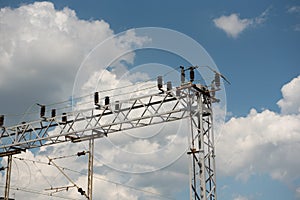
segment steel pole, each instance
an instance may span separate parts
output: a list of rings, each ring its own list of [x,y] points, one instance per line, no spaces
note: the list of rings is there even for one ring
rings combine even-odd
[[[92,191],[93,185],[93,165],[94,149],[94,139],[90,139],[89,142],[89,156],[88,160],[89,158],[88,165],[88,194],[89,200],[92,200],[92,196],[93,190]]]
[[[12,155],[8,155],[7,167],[6,178],[5,193],[5,195],[4,200],[9,200],[10,183],[11,177],[12,160]]]

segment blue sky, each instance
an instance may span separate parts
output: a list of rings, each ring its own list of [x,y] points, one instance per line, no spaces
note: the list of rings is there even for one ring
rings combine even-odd
[[[88,1],[84,2],[75,0],[76,1],[52,1],[57,9],[68,7],[75,10],[78,17],[85,20],[102,19],[109,23],[112,30],[116,33],[124,31],[131,28],[144,27],[163,27],[173,29],[181,32],[191,37],[200,43],[208,52],[212,57],[221,71],[225,73],[233,84],[227,88],[228,98],[228,109],[236,115],[244,115],[253,107],[258,109],[267,108],[274,110],[278,110],[277,106],[273,103],[281,97],[280,90],[281,86],[292,78],[298,75],[300,70],[298,66],[299,62],[298,56],[299,46],[299,31],[294,30],[299,21],[299,13],[289,13],[287,9],[299,3],[296,1],[242,1],[238,2],[234,1],[218,2],[192,1],[188,3],[177,1],[131,1],[127,2],[115,1]],[[213,20],[218,17],[235,13],[239,14],[241,19],[257,17],[267,10],[268,10],[265,23],[246,28],[237,38],[230,38],[214,25]],[[0,3],[1,7],[6,6],[16,7],[24,3],[35,2],[33,1],[4,1]]]
[[[300,2],[296,0],[289,0],[283,1],[279,0],[245,1],[205,1],[199,0],[183,1],[171,0],[161,1],[157,0],[147,1],[132,0],[128,1],[104,0],[90,0],[86,1],[74,0],[58,0],[53,2],[56,10],[61,10],[67,7],[75,12],[79,19],[87,21],[104,20],[115,34],[132,28],[147,27],[160,27],[172,29],[186,34],[201,44],[211,56],[220,70],[230,81],[232,85],[226,85],[228,120],[232,117],[238,120],[247,120],[254,116],[261,117],[265,114],[264,110],[270,110],[269,114],[281,119],[299,115],[298,111],[284,113],[277,103],[282,97],[281,88],[300,75]],[[274,178],[276,173],[269,173],[267,166],[253,164],[249,177],[240,179],[239,173],[230,172],[218,175],[218,190],[220,199],[250,200],[255,199],[296,199],[296,188],[300,196],[300,177],[299,170],[293,171],[294,167],[300,167],[298,162],[288,161],[285,166],[294,166],[290,173],[294,173],[295,179]],[[17,8],[37,1],[0,0],[0,8],[6,7]],[[259,163],[266,158],[258,156],[254,161]],[[292,146],[299,144],[299,136],[296,136],[297,142],[288,144]],[[249,111],[253,108],[258,112],[250,116]],[[293,154],[286,150],[287,157]],[[181,191],[178,195],[185,195],[185,191]],[[222,157],[222,152],[218,152],[218,157]],[[281,149],[280,142],[276,149]],[[300,97],[297,93],[295,99]]]

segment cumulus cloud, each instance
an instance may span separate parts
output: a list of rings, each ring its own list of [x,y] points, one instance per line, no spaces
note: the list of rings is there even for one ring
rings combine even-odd
[[[219,174],[228,175],[234,175],[238,180],[247,181],[252,175],[264,173],[268,174],[274,179],[289,183],[294,185],[296,181],[300,179],[300,175],[299,171],[300,161],[296,158],[300,149],[300,121],[299,98],[299,91],[300,83],[298,76],[282,87],[283,98],[278,103],[283,113],[277,113],[269,110],[265,110],[261,112],[251,109],[250,113],[245,117],[233,117],[224,125],[222,134],[217,145],[217,152],[222,152],[222,156],[218,158]],[[295,188],[300,187],[295,185]]]
[[[251,20],[247,19],[241,19],[240,20],[239,15],[234,13],[228,16],[222,16],[213,20],[214,24],[219,28],[226,32],[228,36],[235,38],[251,24]]]
[[[36,2],[14,9],[6,7],[0,9],[0,16],[1,20],[0,25],[1,30],[0,35],[0,90],[1,96],[0,103],[0,107],[2,114],[23,112],[33,103],[37,102],[46,104],[67,99],[71,96],[76,73],[84,59],[95,46],[109,37],[115,34],[108,23],[102,20],[91,20],[89,21],[78,19],[74,10],[67,8],[60,10],[56,10],[52,2]],[[122,51],[131,49],[133,45],[138,45],[144,41],[135,39],[139,38],[132,32],[127,34],[122,38],[114,40],[105,49],[105,56],[93,60],[91,64],[97,64],[97,67],[102,67],[103,62],[112,58]],[[135,54],[129,54],[123,57],[123,62],[131,63]],[[10,124],[8,114],[6,120],[6,124]],[[15,118],[12,122],[16,123]],[[5,105],[14,105],[9,107]]]
[[[296,77],[298,78],[295,78],[290,82],[282,87],[281,91],[283,96],[283,99],[279,100],[277,103],[281,109],[281,112],[284,114],[296,114],[300,112],[300,94],[299,96],[300,90],[300,76]]]
[[[233,13],[227,16],[223,15],[218,18],[213,19],[213,21],[216,27],[224,31],[229,37],[236,38],[246,29],[252,26],[252,27],[261,24],[265,22],[269,11],[269,9],[266,9],[260,16],[253,18],[246,18],[242,19],[239,14],[235,13]]]

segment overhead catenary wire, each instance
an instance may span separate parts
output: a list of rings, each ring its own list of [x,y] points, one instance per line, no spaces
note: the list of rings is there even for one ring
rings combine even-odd
[[[39,168],[35,162],[33,162],[33,163],[39,172],[46,181],[51,188],[53,187],[49,180],[48,179],[43,173],[40,168]]]
[[[14,163],[17,170],[17,175],[18,179],[17,177],[17,182],[19,182],[20,175],[19,170],[19,168],[17,163],[14,158],[13,160],[12,158],[13,163]]]
[[[26,188],[18,187],[11,187],[9,188],[16,191],[20,191],[34,194],[46,196],[49,196],[62,199],[73,200],[80,200],[82,199],[73,198],[57,195],[53,195],[52,193],[48,193],[36,190]],[[1,188],[5,187],[4,185],[0,185],[0,187],[3,187]]]
[[[94,175],[93,174],[93,178],[96,179],[109,183],[114,184],[131,189],[137,191],[150,194],[150,195],[157,196],[163,198],[172,200],[174,198],[169,197],[159,193],[154,192],[139,188],[125,184],[118,182],[110,180]],[[17,157],[13,157],[13,158],[29,162],[34,162],[40,164],[46,165],[50,166],[49,165],[53,167],[53,165],[49,164],[49,162],[42,161],[38,160],[34,160],[23,158]],[[85,176],[88,174],[82,172],[65,167],[64,167],[57,165],[60,169],[65,170],[82,175],[86,175]]]

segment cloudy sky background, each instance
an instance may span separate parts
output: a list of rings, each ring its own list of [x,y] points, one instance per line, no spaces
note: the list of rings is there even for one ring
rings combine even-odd
[[[35,102],[49,104],[69,99],[72,94],[76,75],[82,62],[95,46],[108,37],[131,28],[150,26],[164,27],[179,31],[193,38],[205,48],[217,64],[219,69],[233,83],[226,86],[227,104],[227,118],[221,132],[217,133],[216,147],[217,161],[218,197],[225,200],[278,199],[300,199],[300,161],[297,156],[300,149],[300,63],[299,56],[300,6],[298,1],[261,1],[257,3],[248,1],[223,3],[195,1],[188,3],[173,1],[134,2],[129,3],[113,1],[54,1],[50,2],[16,1],[0,1],[0,113],[7,115],[7,123],[19,122],[23,117],[14,115],[29,111],[36,111]],[[158,168],[162,158],[156,155],[150,155],[153,163],[139,162],[140,158],[126,155],[110,147],[111,143],[107,140],[97,141],[97,146],[101,146],[101,158],[95,162],[95,187],[94,198],[99,199],[183,199],[188,199],[188,171],[187,158],[183,156],[177,159],[176,155],[181,155],[184,144],[184,135],[178,135],[174,141],[171,135],[160,134],[152,140],[143,140],[131,141],[130,138],[112,136],[111,140],[128,151],[156,152],[160,147],[159,141],[172,141],[162,156],[168,157],[173,154],[175,162],[163,169],[141,174],[125,173],[112,169],[103,163],[103,159],[111,158],[117,164],[139,163],[140,169]],[[16,199],[60,199],[31,193],[35,191],[45,193],[44,188],[71,185],[53,166],[48,166],[46,156],[57,156],[74,154],[86,148],[86,143],[75,145],[60,145],[44,148],[17,156],[30,160],[41,161],[41,163],[13,159],[13,187],[28,191],[10,191]],[[136,52],[115,61],[118,71],[97,71],[91,66],[100,65],[102,61],[94,59],[85,67],[86,79],[78,95],[93,90],[93,85],[98,84],[104,89],[135,82],[137,77],[146,80],[153,77],[144,73],[125,77],[120,81],[121,73],[129,70],[128,66],[134,66],[139,63],[157,61]],[[59,165],[69,169],[68,173],[79,186],[86,187],[87,158],[72,157],[67,159],[56,160]],[[106,51],[108,61],[119,52],[147,43],[148,39],[136,36],[132,31],[123,36],[125,43],[116,39]],[[74,188],[68,191],[55,194],[69,199],[83,199]],[[177,68],[179,64],[158,56],[157,60],[170,64]],[[171,124],[163,127],[169,130],[177,129]],[[5,173],[0,178],[2,187],[5,182]],[[1,165],[6,167],[6,161],[2,158]],[[182,122],[182,129],[188,122]],[[25,115],[29,119],[35,116]],[[104,72],[105,76],[99,81]]]

